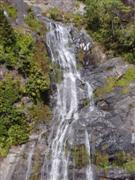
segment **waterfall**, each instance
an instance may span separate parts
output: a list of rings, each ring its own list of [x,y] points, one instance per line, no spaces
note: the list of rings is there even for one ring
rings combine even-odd
[[[93,179],[93,175],[91,167],[90,163],[91,164],[90,160],[89,163],[89,164],[86,170],[86,180],[92,180]],[[86,139],[85,144],[87,151],[87,152],[90,158],[90,149],[89,136],[87,131],[85,131],[85,135]]]
[[[50,30],[47,35],[47,44],[52,58],[52,62],[59,65],[62,71],[63,75],[63,81],[59,84],[57,84],[57,104],[54,110],[54,116],[52,132],[52,138],[49,140],[50,166],[48,166],[47,180],[69,180],[69,176],[68,167],[70,163],[70,159],[71,153],[67,148],[67,142],[69,137],[71,139],[70,144],[73,144],[73,139],[75,132],[73,126],[73,124],[78,122],[79,117],[78,108],[77,80],[82,81],[79,71],[77,69],[75,53],[74,45],[73,44],[69,29],[60,24],[50,23]],[[92,110],[94,105],[92,99],[92,89],[88,82],[83,82],[86,84],[88,91],[88,98],[91,101],[90,106],[90,110]],[[90,146],[89,139],[87,131],[84,132],[85,139],[84,142],[90,159]],[[90,180],[94,178],[92,178],[92,171],[89,160],[89,164],[86,168],[86,180]],[[44,175],[42,172],[41,179],[44,180]]]
[[[31,151],[29,152],[28,159],[27,171],[26,172],[25,180],[29,180],[30,178],[32,166],[32,158],[34,153],[35,147],[35,143],[36,145],[35,141],[33,145],[32,143]]]

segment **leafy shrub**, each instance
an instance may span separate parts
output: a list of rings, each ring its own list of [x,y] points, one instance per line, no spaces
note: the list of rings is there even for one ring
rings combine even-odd
[[[62,19],[62,15],[60,9],[59,9],[56,7],[52,8],[50,8],[47,13],[47,16],[51,18],[52,19],[57,20],[61,20]]]
[[[85,24],[85,17],[84,17],[80,14],[79,13],[73,14],[75,13],[64,12],[60,9],[55,7],[56,8],[53,8],[49,9],[47,13],[44,14],[44,15],[49,17],[50,18],[55,20],[56,21],[61,21],[65,23],[73,23],[75,26],[80,27]]]
[[[44,41],[40,38],[38,38],[35,43],[33,53],[33,57],[32,55],[33,60],[37,67],[37,68],[41,70],[44,75],[48,75],[50,70],[51,62],[48,56],[47,51],[45,47],[45,45]]]
[[[109,159],[108,154],[97,152],[96,151],[95,158],[95,164],[96,164],[98,168],[102,168],[106,169],[109,168],[110,163],[109,165]]]
[[[1,8],[2,9],[4,9],[8,14],[8,16],[14,19],[16,19],[17,15],[17,11],[16,8],[9,4],[4,2],[0,2]]]
[[[15,35],[13,30],[7,19],[4,15],[4,12],[1,8],[0,11],[0,41],[1,49],[3,46],[3,50],[6,51],[6,48],[13,47],[16,41]]]
[[[89,163],[89,158],[90,158],[86,148],[84,145],[75,145],[72,149],[71,151],[73,152],[71,152],[73,160],[75,164],[75,167],[78,168],[82,168],[88,165]]]
[[[29,77],[26,87],[28,93],[34,100],[39,99],[40,99],[41,95],[41,93],[47,90],[48,90],[50,83],[49,77],[47,75],[46,77],[44,76],[43,75],[40,70],[38,70],[35,66],[35,68],[33,67],[31,74]]]
[[[24,69],[27,67],[25,66],[23,67],[23,62],[26,66],[27,63],[28,65],[28,60],[32,53],[33,43],[33,39],[30,33],[22,32],[18,30],[13,30],[11,26],[7,20],[3,13],[3,11],[0,11],[0,24],[1,22],[0,31],[0,40],[1,38],[0,47],[0,62],[1,62],[5,63],[7,67],[9,67],[16,68],[16,69],[20,68]]]
[[[8,139],[11,144],[15,145],[24,143],[28,140],[28,136],[27,132],[25,128],[21,128],[23,127],[18,125],[14,125],[9,128],[8,133],[9,139]]]
[[[43,25],[35,16],[32,10],[30,8],[28,11],[28,14],[25,18],[26,25],[27,23],[28,25],[31,29],[31,30],[36,32],[41,33],[42,28],[43,30]]]
[[[132,63],[134,63],[135,55],[134,51],[135,47],[135,34],[134,11],[132,7],[128,6],[127,6],[120,0],[86,0],[86,9],[87,27],[93,37],[100,42],[105,46],[107,50],[112,50],[114,51],[114,55],[122,55],[128,61]]]
[[[11,69],[7,70],[11,73],[7,73],[0,82],[0,156],[6,156],[10,147],[13,145],[21,144],[26,142],[33,123],[36,118],[43,120],[43,118],[48,118],[50,115],[50,108],[46,105],[41,105],[42,103],[46,104],[45,100],[47,99],[45,92],[49,90],[50,83],[49,74],[49,63],[45,46],[42,39],[35,41],[31,34],[27,32],[22,29],[15,28],[13,29],[9,23],[2,10],[0,10],[0,39],[1,37],[0,46],[0,63],[6,64],[6,66]],[[35,108],[34,111],[36,112],[33,116],[29,114],[28,107],[21,107],[17,104],[22,105],[21,99],[24,95],[33,98],[33,103],[38,104],[41,109]],[[18,73],[17,77],[11,75],[14,68],[16,73],[18,69]],[[19,81],[23,79],[23,82]],[[27,124],[29,120],[30,124]]]
[[[24,140],[28,139],[27,123],[27,119],[24,113],[20,111],[15,107],[14,106],[15,103],[19,101],[21,97],[20,90],[20,83],[16,80],[14,80],[12,76],[9,74],[7,74],[4,79],[0,81],[0,155],[1,155],[5,156],[9,149],[11,145],[16,144],[20,144],[24,142]],[[18,128],[15,134],[15,127],[19,127]],[[20,131],[19,129],[20,126]],[[14,137],[13,135],[14,132]],[[22,130],[23,128],[23,132]],[[15,138],[16,136],[16,140]]]
[[[50,109],[49,106],[45,105],[42,103],[37,103],[37,105],[31,106],[33,107],[29,109],[30,114],[31,118],[32,119],[33,119],[35,123],[41,121],[49,121],[51,117],[52,114]]]

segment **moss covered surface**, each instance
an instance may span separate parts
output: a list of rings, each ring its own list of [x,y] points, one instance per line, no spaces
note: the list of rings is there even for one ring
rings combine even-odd
[[[36,149],[36,151],[33,158],[34,164],[33,165],[32,172],[30,178],[30,180],[36,180],[40,179],[40,173],[42,165],[42,159],[41,158],[39,149]]]
[[[126,72],[119,78],[115,77],[108,77],[105,82],[103,86],[96,89],[95,91],[95,95],[96,97],[100,97],[106,95],[108,93],[110,93],[115,89],[113,88],[120,87],[122,88],[122,94],[124,94],[128,93],[129,89],[128,87],[130,83],[134,82],[135,80],[135,68],[133,67],[129,68],[128,68]]]
[[[89,158],[89,156],[86,148],[85,145],[76,145],[72,148],[71,152],[73,160],[74,163],[76,168],[82,168],[88,165],[89,163],[90,156]]]
[[[28,11],[27,16],[25,18],[25,23],[28,25],[31,30],[41,35],[44,34],[47,29],[46,28],[44,24],[36,18],[31,8],[29,8]]]
[[[95,158],[95,162],[94,162],[98,169],[99,168],[106,170],[106,172],[111,168],[118,168],[123,169],[128,172],[130,173],[134,173],[135,171],[135,157],[132,155],[123,151],[120,151],[116,153],[113,156],[113,158],[110,162],[110,156],[108,154],[104,153],[102,153],[98,151],[97,153],[96,151]]]
[[[75,25],[76,27],[81,28],[85,25],[85,17],[78,13],[65,12],[58,8],[54,7],[55,8],[51,8],[46,12],[42,14],[48,17],[57,21],[60,21],[64,23],[71,23]]]

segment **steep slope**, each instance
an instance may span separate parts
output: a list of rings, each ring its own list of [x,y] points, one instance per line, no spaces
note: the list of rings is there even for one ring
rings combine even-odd
[[[5,68],[7,61],[1,67],[2,72],[7,71],[16,76],[20,75],[23,81],[29,82],[27,98],[31,98],[30,104],[25,101],[27,97],[22,97],[25,102],[24,109],[29,105],[36,106],[36,109],[31,109],[30,119],[27,125],[35,124],[33,132],[26,144],[11,149],[7,157],[0,162],[0,178],[3,180],[27,180],[31,179],[36,180],[67,180],[126,179],[135,179],[135,173],[135,94],[134,90],[135,84],[135,66],[124,61],[122,58],[114,57],[100,45],[94,42],[84,29],[78,31],[72,24],[80,29],[83,23],[84,28],[87,22],[83,15],[70,13],[75,8],[74,1],[42,1],[31,2],[25,1],[34,8],[30,9],[25,5],[27,14],[24,18],[21,13],[16,14],[20,20],[14,22],[14,18],[11,19],[14,26],[25,28],[25,34],[28,30],[32,35],[32,39],[36,39],[36,45],[34,49],[34,58],[31,63],[34,64],[34,71],[30,71],[31,75],[27,75],[29,68],[24,68],[26,77],[19,73],[17,65],[11,64],[16,70]],[[48,108],[49,99],[53,112],[53,117],[51,122],[45,122],[44,119],[50,118],[50,111]],[[35,76],[37,71],[41,70],[40,77],[40,83]],[[43,85],[45,81],[50,82],[45,89]],[[34,119],[35,113],[37,119],[42,121],[35,123]],[[46,55],[46,47],[50,58],[44,56],[44,52]],[[47,18],[49,17],[59,21],[58,22]],[[22,50],[30,50],[30,46]],[[20,13],[20,7],[14,2],[17,6]],[[44,26],[48,26],[48,32]],[[57,8],[53,8],[56,4]],[[42,7],[42,12],[39,8]]]

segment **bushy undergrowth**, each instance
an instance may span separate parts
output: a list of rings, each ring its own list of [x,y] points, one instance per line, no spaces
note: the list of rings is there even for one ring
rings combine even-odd
[[[5,16],[3,10],[0,10],[0,62],[1,66],[5,68],[7,73],[3,73],[0,83],[0,156],[6,156],[10,147],[14,145],[25,143],[28,139],[30,131],[35,121],[41,120],[49,118],[51,113],[48,104],[48,93],[50,85],[49,72],[49,62],[45,48],[44,42],[40,36],[36,34],[34,38],[31,33],[22,28],[14,28],[14,30]],[[33,112],[28,109],[27,104],[22,105],[22,101],[23,97],[27,97],[31,99]],[[33,31],[39,31],[34,26]],[[23,83],[19,78],[23,79]],[[39,107],[41,108],[38,114]],[[15,71],[16,75],[13,73]]]
[[[28,133],[27,128],[28,126],[26,122],[26,115],[13,105],[16,103],[21,99],[22,95],[20,89],[20,83],[18,80],[14,80],[11,74],[6,74],[3,80],[0,81],[0,156],[2,156],[6,155],[7,152],[9,147],[12,145],[20,144],[26,142],[26,141],[28,138]]]
[[[45,27],[35,16],[31,8],[29,8],[28,11],[28,13],[26,17],[25,16],[25,21],[28,26],[29,26],[31,30],[37,33],[42,34],[44,33],[46,29],[45,28]]]
[[[96,89],[95,94],[96,97],[101,97],[107,94],[107,93],[111,93],[114,89],[116,87],[121,87],[122,89],[122,93],[124,94],[128,93],[128,88],[129,84],[135,81],[135,68],[133,67],[129,68],[128,68],[126,72],[119,78],[115,77],[108,77],[105,82],[103,86]]]
[[[42,15],[48,16],[48,17],[57,21],[60,21],[64,23],[71,23],[75,25],[76,27],[80,28],[85,25],[86,21],[85,23],[85,17],[82,15],[78,13],[65,12],[60,9],[55,7],[56,8],[51,8],[45,13]]]
[[[3,1],[5,0],[1,0],[0,4],[0,8],[5,10],[10,18],[14,20],[14,18],[15,20],[17,16],[17,12],[16,8],[9,4],[9,3]]]
[[[113,51],[114,55],[120,55],[124,57],[125,59],[131,63],[135,63],[135,23],[134,19],[135,15],[135,11],[134,7],[128,6],[124,4],[121,0],[87,0],[85,1],[86,5],[86,10],[87,28],[91,35],[98,41],[105,46],[108,51]]]

